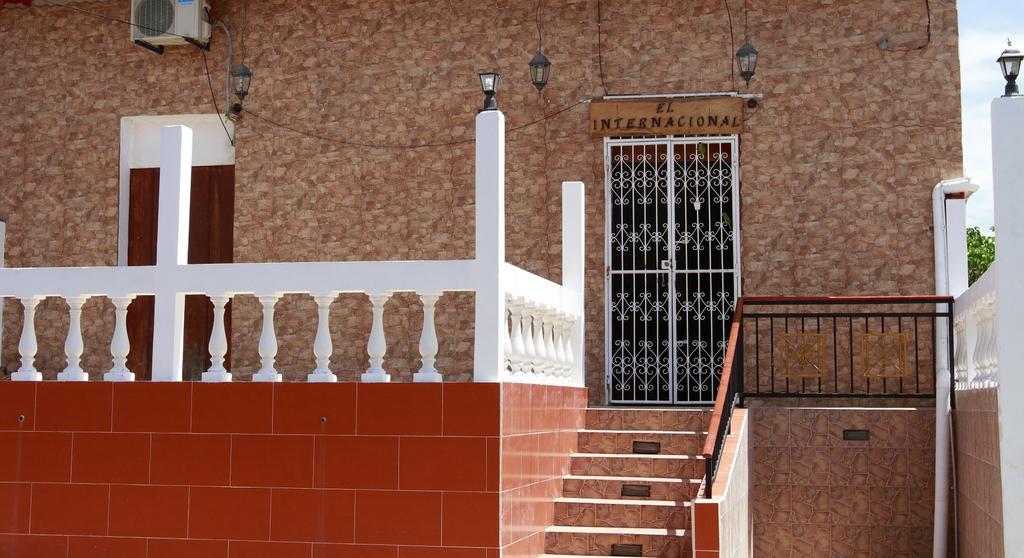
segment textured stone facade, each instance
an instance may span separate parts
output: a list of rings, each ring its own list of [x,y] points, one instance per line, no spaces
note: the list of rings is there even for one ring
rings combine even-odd
[[[551,81],[541,96],[531,87],[526,64],[537,46],[535,1],[315,2],[214,0],[214,16],[231,22],[238,52],[255,72],[247,109],[323,137],[317,140],[274,127],[250,114],[239,121],[236,159],[235,262],[272,261],[468,258],[473,256],[473,143],[414,149],[361,147],[343,142],[398,144],[470,140],[480,97],[476,72],[495,68],[505,75],[498,99],[508,118],[508,261],[556,281],[560,274],[560,181],[581,179],[587,186],[587,367],[592,399],[602,399],[604,368],[604,186],[602,142],[588,137],[585,104],[519,130],[515,130],[581,99],[609,93],[718,92],[744,87],[731,73],[732,54],[746,33],[762,55],[749,91],[765,94],[758,109],[748,110],[741,140],[743,289],[746,294],[921,294],[933,289],[929,191],[937,181],[961,174],[960,113],[955,1],[931,1],[930,44],[925,3],[909,0],[826,2],[807,0],[768,0],[751,3],[745,15],[742,2],[607,1],[602,4],[602,47],[599,57],[596,0],[543,3],[544,49],[553,62]],[[0,10],[0,117],[5,133],[0,149],[0,217],[8,221],[8,266],[114,265],[117,253],[119,120],[122,116],[214,113],[200,51],[170,47],[162,58],[132,45],[126,27],[40,3],[31,8],[6,6]],[[315,304],[310,297],[293,296],[278,305],[279,368],[296,378],[312,369]],[[445,295],[437,306],[442,345],[437,364],[449,380],[471,377],[472,296]],[[333,307],[334,368],[347,381],[363,370],[370,311],[366,297],[344,296]],[[390,342],[386,364],[401,381],[418,367],[419,303],[404,294],[388,303],[385,322]],[[242,376],[257,368],[258,304],[252,297],[241,297],[233,304],[233,369]],[[82,316],[86,332],[85,369],[98,373],[108,367],[113,304],[93,299]],[[52,374],[62,367],[67,306],[49,300],[39,309],[39,368]],[[20,304],[8,301],[4,330],[4,368],[16,369]],[[225,41],[217,30],[209,62],[220,103]],[[127,19],[129,0],[74,4],[81,8]],[[892,52],[876,46],[888,37]],[[730,3],[734,41],[725,9]]]

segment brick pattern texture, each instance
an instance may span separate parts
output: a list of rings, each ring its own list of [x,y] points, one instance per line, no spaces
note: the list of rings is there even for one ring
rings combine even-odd
[[[955,424],[957,485],[956,500],[958,508],[957,527],[957,537],[960,555],[968,558],[1004,555],[1003,524],[1002,511],[1003,507],[1000,462],[998,405],[996,388],[971,390],[958,390],[956,396]]]
[[[316,2],[215,0],[213,16],[232,23],[239,54],[256,72],[246,108],[330,139],[313,139],[275,128],[250,115],[239,121],[236,161],[235,262],[465,258],[473,256],[473,143],[414,149],[378,149],[343,142],[406,144],[470,139],[480,95],[476,72],[495,68],[505,75],[498,99],[512,131],[578,100],[607,93],[713,92],[743,88],[730,66],[744,30],[762,54],[750,91],[765,94],[758,109],[748,110],[741,144],[743,289],[748,294],[913,294],[929,292],[932,284],[930,190],[938,180],[961,175],[959,76],[955,1],[932,0],[929,46],[925,4],[914,0],[823,2],[812,0],[768,0],[750,3],[748,14],[733,4],[734,42],[724,4],[717,0],[604,2],[600,58],[595,0],[544,3],[544,49],[553,62],[551,82],[540,96],[530,85],[526,65],[538,43],[533,1]],[[7,263],[11,266],[112,266],[117,259],[119,117],[213,112],[201,53],[179,46],[158,57],[131,44],[127,28],[40,3],[30,8],[7,5],[0,11],[0,120],[7,130],[0,152],[0,217],[8,221]],[[508,135],[508,261],[553,280],[560,280],[560,181],[581,180],[587,184],[587,368],[591,399],[602,399],[604,368],[604,186],[602,142],[588,137],[585,105]],[[315,304],[309,296],[290,296],[278,307],[279,367],[295,379],[312,369]],[[472,296],[448,294],[437,306],[442,348],[437,363],[450,381],[471,376]],[[348,380],[363,370],[370,311],[366,297],[350,296],[336,302],[331,323],[337,345],[332,366]],[[388,304],[386,326],[391,342],[386,365],[403,381],[417,368],[419,304],[404,294]],[[241,296],[233,307],[233,372],[244,378],[258,367],[259,303]],[[96,298],[85,305],[85,369],[98,374],[109,368],[113,306]],[[62,368],[67,311],[63,302],[47,301],[39,308],[39,367],[51,375]],[[7,301],[2,362],[7,371],[18,367],[19,302]],[[129,16],[129,0],[75,3],[77,7],[120,18]],[[215,92],[221,90],[225,44],[218,30],[209,59]],[[883,52],[876,43],[887,37],[895,50]]]

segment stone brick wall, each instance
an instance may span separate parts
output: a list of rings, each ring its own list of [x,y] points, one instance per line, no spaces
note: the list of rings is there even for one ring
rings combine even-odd
[[[800,408],[756,407],[749,410],[751,420],[753,545],[757,557],[834,555],[931,556],[934,502],[934,409]],[[868,429],[869,441],[843,440],[843,429]]]
[[[931,1],[931,44],[920,50],[927,37],[925,4],[912,0],[830,2],[769,0],[750,4],[749,15],[733,2],[735,42],[721,1],[606,1],[602,7],[603,82],[599,77],[596,0],[544,3],[544,49],[553,62],[551,83],[539,96],[528,82],[527,62],[536,49],[535,1],[313,2],[214,0],[214,17],[231,21],[240,54],[256,73],[246,108],[325,138],[308,139],[248,115],[239,122],[236,166],[235,261],[467,258],[473,255],[472,143],[417,149],[378,149],[343,142],[409,144],[470,139],[480,96],[476,72],[495,68],[505,75],[498,99],[512,131],[580,99],[608,93],[715,92],[743,87],[729,69],[744,26],[762,56],[750,91],[765,94],[759,109],[748,111],[741,145],[743,286],[747,294],[917,294],[931,291],[932,266],[929,191],[938,180],[961,175],[961,160],[956,10],[954,0]],[[0,151],[0,217],[8,221],[7,263],[12,266],[112,265],[116,262],[119,117],[213,112],[202,56],[193,48],[170,48],[162,58],[131,45],[126,28],[42,3],[31,8],[5,6],[0,13],[0,122],[6,127]],[[602,398],[604,367],[604,187],[602,143],[587,135],[585,105],[508,135],[508,260],[551,279],[560,279],[560,181],[581,179],[588,186],[587,366],[592,399]],[[278,307],[279,367],[295,376],[313,369],[314,302],[307,297],[291,297]],[[442,337],[438,365],[451,380],[470,377],[471,297],[445,295],[438,308]],[[336,336],[335,368],[348,380],[363,369],[370,303],[354,298],[336,303],[331,324]],[[415,348],[420,309],[403,296],[388,304],[389,366],[402,381],[417,367]],[[258,304],[244,297],[234,304],[233,367],[242,377],[257,367]],[[113,305],[96,300],[86,308],[86,368],[97,373],[108,367]],[[62,367],[66,306],[48,301],[39,311],[40,367],[51,374]],[[9,301],[4,326],[4,367],[17,368],[18,304]],[[76,3],[78,7],[121,18],[129,17],[129,0]],[[218,30],[209,58],[216,92],[221,90],[225,41]],[[896,50],[886,53],[876,44],[887,36]]]
[[[958,390],[956,395],[957,407],[955,412],[957,532],[960,555],[967,558],[1004,555],[1002,490],[1000,464],[998,405],[996,388],[972,390]]]

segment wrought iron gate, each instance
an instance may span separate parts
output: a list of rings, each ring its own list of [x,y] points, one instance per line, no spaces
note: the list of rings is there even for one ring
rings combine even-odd
[[[707,404],[714,401],[728,338],[729,323],[739,292],[738,176],[739,172],[738,146],[736,137],[704,137],[683,139],[606,140],[606,291],[609,297],[606,306],[606,377],[609,402],[615,403],[646,404]]]

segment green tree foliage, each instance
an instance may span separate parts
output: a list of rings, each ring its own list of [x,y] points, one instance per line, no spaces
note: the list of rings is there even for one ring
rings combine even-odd
[[[995,258],[995,235],[989,236],[984,235],[978,227],[969,227],[967,232],[968,266],[969,280],[969,284],[972,284],[985,273]],[[994,226],[991,230],[994,232]]]

